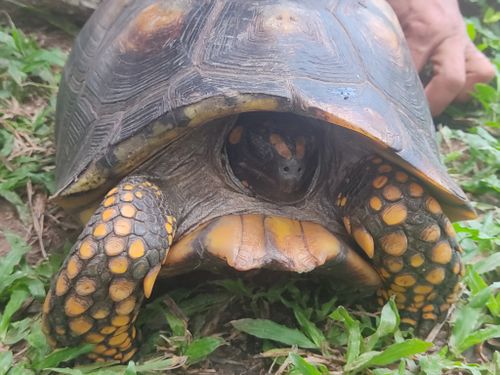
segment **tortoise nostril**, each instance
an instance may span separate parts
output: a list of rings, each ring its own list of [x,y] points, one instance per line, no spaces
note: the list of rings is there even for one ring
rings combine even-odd
[[[301,172],[302,170],[302,168],[300,166],[298,169],[298,172]]]
[[[283,168],[285,172],[288,172],[289,171],[289,167],[285,167]]]

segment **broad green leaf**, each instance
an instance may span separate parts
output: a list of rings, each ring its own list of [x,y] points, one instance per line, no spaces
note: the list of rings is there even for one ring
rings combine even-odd
[[[30,249],[30,248],[23,239],[16,235],[8,232],[3,232],[7,240],[12,249],[4,256],[0,258],[0,297],[4,290],[11,286],[10,279],[14,269],[21,261],[23,257]]]
[[[174,336],[183,336],[186,334],[187,326],[186,322],[180,318],[170,311],[166,309],[165,314],[165,316]]]
[[[307,338],[303,333],[296,329],[292,329],[269,320],[259,319],[242,319],[231,321],[231,324],[238,330],[262,339],[267,339],[279,342],[288,345],[296,345],[299,347],[309,349],[318,349],[318,346]]]
[[[495,325],[497,326],[493,326],[469,333],[469,335],[462,340],[456,349],[457,353],[462,353],[467,349],[473,346],[481,343],[487,340],[494,338],[500,338],[500,325]]]
[[[358,371],[373,366],[384,366],[398,361],[402,358],[409,357],[416,354],[424,352],[431,348],[434,344],[417,339],[411,339],[402,342],[393,344],[389,346],[381,352],[377,351],[367,352],[362,354],[355,360],[351,363],[348,363],[345,367],[345,371]]]
[[[54,351],[48,355],[39,362],[34,364],[34,368],[38,370],[45,369],[45,368],[57,366],[59,363],[69,361],[78,357],[84,354],[91,352],[94,346],[93,344],[85,344],[78,347],[72,348],[66,348],[58,349]]]
[[[197,339],[190,343],[186,350],[184,354],[188,357],[188,361],[192,364],[204,359],[219,347],[225,343],[224,339],[217,337],[205,337],[203,338]]]

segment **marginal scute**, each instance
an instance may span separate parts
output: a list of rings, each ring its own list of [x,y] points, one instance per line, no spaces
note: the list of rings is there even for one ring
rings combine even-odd
[[[86,260],[91,258],[95,255],[97,246],[96,243],[89,239],[87,239],[81,242],[79,249],[79,257],[82,259]]]
[[[69,288],[69,281],[67,277],[66,272],[64,269],[63,271],[61,271],[56,281],[55,290],[55,294],[58,296],[62,296],[68,292]]]
[[[72,332],[77,335],[82,335],[86,333],[92,328],[93,324],[93,323],[91,319],[87,317],[80,317],[75,319],[71,319],[69,322],[69,326]]]
[[[67,276],[71,279],[72,279],[77,276],[79,272],[80,272],[82,267],[82,263],[78,256],[74,255],[68,260],[66,271],[67,269]]]
[[[409,193],[411,197],[418,198],[422,196],[424,192],[424,191],[421,185],[417,184],[418,183],[411,182],[408,187]]]

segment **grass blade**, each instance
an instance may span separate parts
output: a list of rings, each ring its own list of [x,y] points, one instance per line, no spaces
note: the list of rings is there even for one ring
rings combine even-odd
[[[269,320],[259,319],[242,319],[231,321],[231,325],[238,330],[262,339],[267,339],[279,342],[288,345],[296,345],[299,347],[309,349],[315,349],[319,348],[316,344],[309,340],[303,333],[296,329],[292,329]]]

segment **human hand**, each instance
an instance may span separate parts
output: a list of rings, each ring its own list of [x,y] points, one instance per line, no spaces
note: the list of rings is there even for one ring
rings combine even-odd
[[[397,15],[408,43],[416,68],[420,72],[426,63],[431,62],[433,66],[433,76],[425,88],[425,92],[428,99],[431,112],[433,116],[439,115],[453,100],[462,102],[467,100],[476,83],[482,82],[487,83],[495,76],[495,69],[486,56],[476,48],[467,35],[465,24],[459,8],[458,0],[387,0]]]

